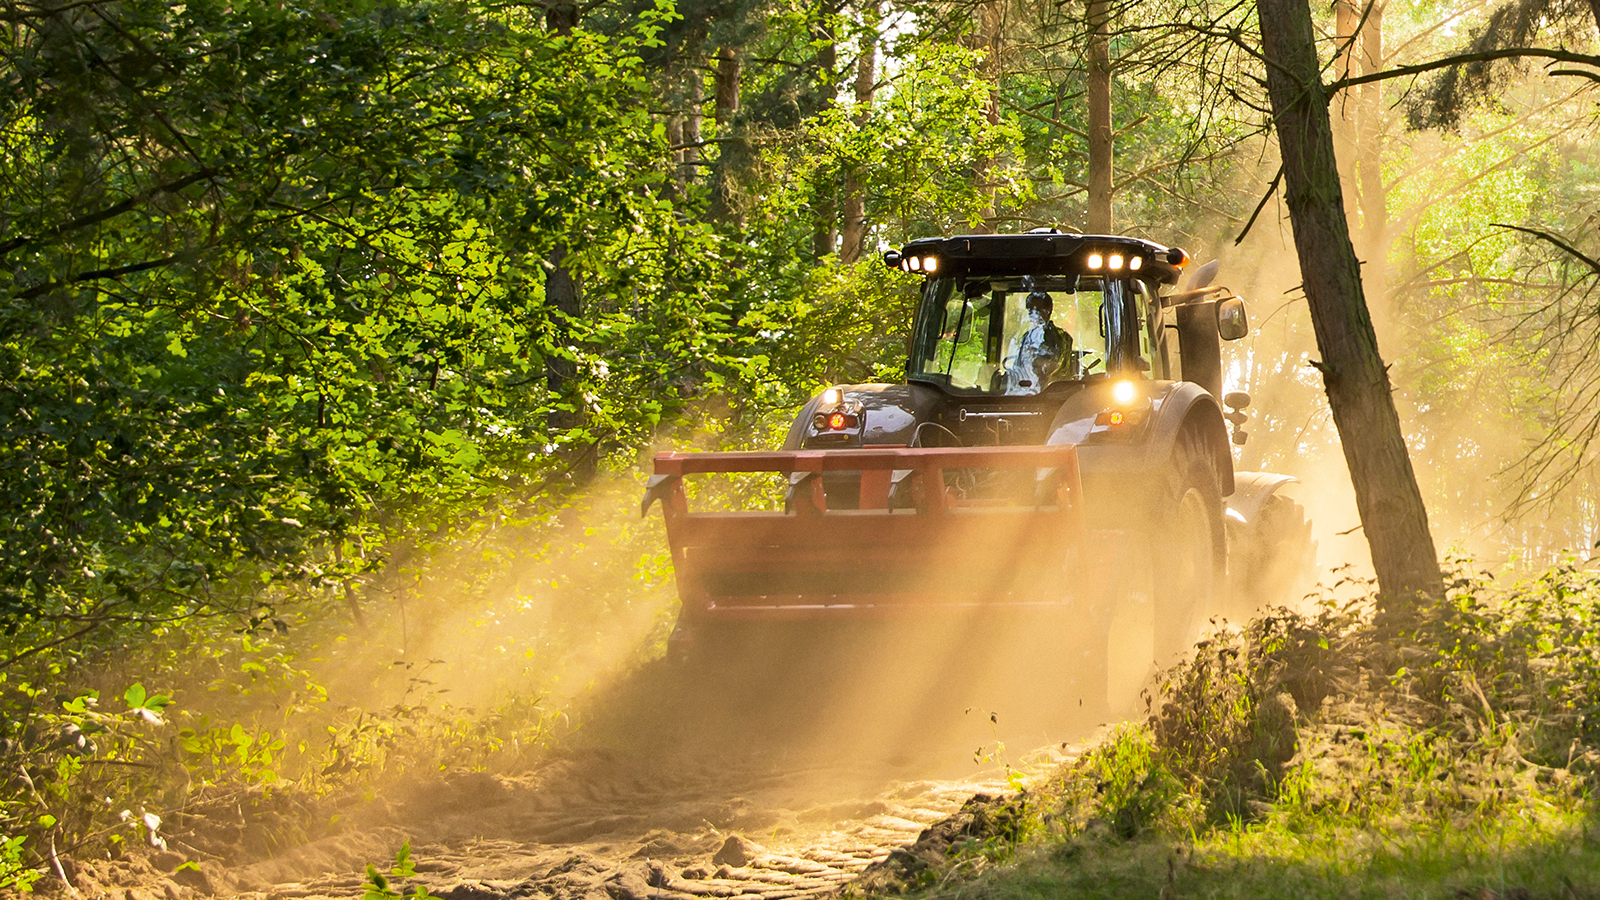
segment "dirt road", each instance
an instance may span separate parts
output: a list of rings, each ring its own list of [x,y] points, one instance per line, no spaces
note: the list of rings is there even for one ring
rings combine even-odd
[[[986,684],[965,663],[928,655],[922,647],[918,659],[935,659],[929,671],[880,655],[881,668],[844,671],[839,658],[807,657],[778,666],[757,653],[747,668],[727,667],[686,677],[681,667],[655,663],[595,697],[598,708],[545,764],[515,777],[472,772],[396,788],[370,803],[358,827],[248,865],[178,870],[136,889],[100,893],[128,900],[185,900],[198,894],[266,899],[360,897],[367,863],[387,872],[403,842],[409,842],[417,875],[393,880],[408,895],[417,885],[454,900],[533,897],[634,900],[704,897],[784,898],[832,892],[978,795],[1010,791],[1009,779],[1048,771],[1070,757],[1094,723],[1022,723],[1008,710],[1034,703],[1015,681]],[[848,648],[842,657],[865,658],[858,648]]]
[[[906,778],[893,771],[849,763],[767,758],[685,772],[681,765],[642,767],[632,760],[563,761],[521,779],[463,778],[434,798],[435,810],[417,821],[322,841],[269,861],[227,872],[217,891],[264,898],[351,897],[361,894],[363,866],[370,861],[385,869],[403,840],[412,841],[417,877],[396,880],[396,887],[426,886],[430,892],[459,900],[540,896],[600,900],[701,897],[785,898],[830,892],[955,810],[976,793],[1006,791],[1005,771],[989,767],[964,778]],[[1029,769],[1063,758],[1059,753],[1029,759]]]

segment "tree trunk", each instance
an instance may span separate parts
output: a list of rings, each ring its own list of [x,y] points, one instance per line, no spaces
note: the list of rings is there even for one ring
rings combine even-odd
[[[546,28],[563,36],[570,36],[579,19],[579,12],[578,5],[572,0],[549,0],[545,6],[546,14]]]
[[[879,0],[868,0],[863,9],[863,31],[860,50],[856,68],[854,122],[858,128],[865,126],[870,119],[876,81],[877,28],[879,17]],[[860,260],[863,251],[867,229],[864,188],[858,176],[852,172],[846,175],[842,216],[840,261],[850,265]]]
[[[581,291],[578,283],[565,263],[566,247],[558,245],[549,253],[545,287],[545,299],[552,312],[554,344],[566,344],[570,339],[570,324],[582,315]],[[577,374],[573,361],[552,354],[546,358],[546,374],[547,386],[554,402],[570,404],[573,410],[553,409],[547,416],[548,425],[555,430],[570,430],[582,426],[585,416],[581,398],[574,396],[572,382]],[[571,462],[569,470],[573,479],[581,484],[593,476],[597,468],[593,445],[571,447],[566,453]]]
[[[1442,593],[1442,579],[1422,497],[1418,488],[1362,291],[1360,266],[1350,240],[1334,152],[1326,88],[1321,81],[1308,0],[1257,0],[1270,97],[1282,155],[1285,191],[1304,287],[1322,360],[1318,365],[1355,490],[1359,514],[1371,551],[1385,610],[1400,610],[1420,593],[1437,596]]]
[[[738,173],[743,168],[745,156],[741,137],[736,134],[736,120],[740,107],[740,83],[743,61],[731,47],[724,47],[718,52],[714,76],[715,84],[714,107],[719,153],[714,178],[712,196],[712,214],[715,219],[740,224],[733,186]]]
[[[1385,333],[1389,310],[1387,291],[1387,197],[1382,175],[1383,123],[1382,83],[1374,82],[1360,86],[1358,158],[1362,231],[1362,255],[1365,261],[1365,286],[1376,312],[1378,331]],[[1384,64],[1383,33],[1384,3],[1373,0],[1362,30],[1361,54],[1362,74],[1371,74],[1380,71]]]
[[[723,131],[732,131],[734,116],[740,109],[740,81],[742,70],[742,61],[732,47],[725,47],[718,51],[715,69],[715,88],[714,105],[716,120],[720,138]]]
[[[581,296],[576,280],[573,278],[571,271],[565,266],[566,248],[559,245],[550,252],[546,260],[549,263],[545,278],[545,303],[558,315],[551,316],[555,323],[557,335],[563,335],[566,332],[568,321],[577,319],[581,315]],[[567,389],[569,383],[576,373],[571,361],[552,355],[546,359],[547,385],[552,394],[559,397]],[[553,423],[558,414],[552,414],[553,424],[558,424],[558,427],[570,427],[570,422]]]
[[[666,140],[669,148],[673,148],[670,152],[670,159],[673,165],[673,177],[669,182],[675,194],[681,197],[684,192],[684,180],[682,166],[682,147],[683,121],[681,117],[673,114],[667,118],[665,128]]]
[[[1111,67],[1109,41],[1110,0],[1087,0],[1087,21],[1088,30],[1087,111],[1089,156],[1087,233],[1110,234],[1112,230],[1113,172],[1113,136],[1111,113]]]
[[[701,128],[702,116],[698,74],[692,74],[689,83],[688,105],[685,112],[682,128],[682,142],[684,146],[680,170],[686,185],[691,185],[698,181],[700,172],[702,132]]]
[[[1357,138],[1360,110],[1358,100],[1351,91],[1344,91],[1333,99],[1331,105],[1333,138],[1347,222],[1357,222],[1359,187],[1356,172],[1358,149]],[[1347,78],[1357,70],[1355,63],[1360,51],[1359,27],[1362,15],[1353,0],[1336,0],[1333,4],[1335,16],[1335,48],[1334,71],[1337,78]]]
[[[567,249],[564,244],[557,244],[546,257],[545,300],[553,310],[553,344],[562,345],[569,341],[569,322],[578,319],[582,312],[579,285],[565,264]],[[571,383],[577,373],[573,362],[553,355],[546,357],[546,375],[547,387],[554,401],[559,404],[571,393]],[[577,4],[571,0],[549,0],[546,9],[546,27],[559,34],[569,37],[577,26],[580,14]],[[572,478],[579,483],[589,480],[597,470],[595,446],[590,445],[570,449],[572,462],[569,468]],[[568,430],[581,426],[584,417],[582,405],[574,404],[574,411],[554,409],[547,415],[547,421],[552,430]]]
[[[987,51],[983,71],[990,86],[985,118],[991,127],[1000,123],[998,82],[1002,74],[1003,0],[987,0],[979,6],[979,22],[976,38],[978,47]],[[992,179],[993,158],[983,158],[978,160],[974,168],[974,179],[985,199],[979,210],[980,224],[974,230],[980,233],[993,233],[996,229],[997,210],[995,200],[996,189]]]
[[[837,82],[837,37],[832,22],[832,13],[835,8],[830,4],[824,11],[824,19],[812,27],[812,35],[818,49],[815,61],[821,96],[817,112],[833,105]],[[837,225],[838,209],[832,196],[817,198],[813,211],[813,232],[812,241],[814,255],[820,258],[834,252],[838,236]]]

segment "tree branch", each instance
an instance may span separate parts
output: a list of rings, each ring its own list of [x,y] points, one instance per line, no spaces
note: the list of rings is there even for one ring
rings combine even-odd
[[[1521,47],[1455,55],[1424,63],[1339,79],[1328,85],[1329,94],[1355,86],[1419,74],[1469,63],[1511,59],[1536,58],[1560,62],[1586,64],[1600,67],[1600,56],[1576,53],[1568,51]]]
[[[85,281],[117,278],[122,276],[181,263],[197,257],[203,247],[184,251],[159,259],[79,273],[64,279],[44,282],[15,295],[17,299],[30,299],[58,288]]]
[[[87,6],[96,6],[107,2],[107,0],[82,0],[78,2],[48,7],[32,4],[10,2],[4,3],[4,9],[0,11],[0,21],[15,23],[58,16],[63,13]]]
[[[1277,189],[1283,175],[1283,168],[1281,163],[1267,190],[1257,205],[1234,242],[1236,246],[1242,242],[1248,234],[1258,217]]]
[[[114,205],[80,217],[35,235],[15,238],[0,244],[0,257],[22,247],[39,244],[53,238],[58,238],[69,232],[82,229],[130,211],[140,204],[161,193],[174,193],[197,182],[215,177],[223,172],[220,167],[206,167],[175,181],[156,186]]]
[[[1524,233],[1545,241],[1583,262],[1595,275],[1600,275],[1600,262],[1583,253],[1556,235],[1537,229],[1514,225],[1498,223],[1490,223],[1492,227],[1508,229]]]

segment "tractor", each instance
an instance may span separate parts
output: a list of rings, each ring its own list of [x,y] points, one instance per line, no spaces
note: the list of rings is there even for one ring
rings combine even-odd
[[[1213,281],[1216,263],[1199,267],[1183,290],[1174,290],[1191,261],[1186,251],[1137,238],[1042,231],[924,238],[883,253],[884,264],[922,279],[902,383],[844,384],[823,389],[796,414],[781,450],[731,453],[664,453],[656,456],[642,510],[661,501],[683,606],[669,646],[683,656],[754,623],[915,619],[954,613],[989,617],[1001,609],[1062,611],[1080,646],[1091,647],[1079,693],[1121,695],[1190,647],[1208,620],[1241,617],[1303,585],[1314,569],[1315,549],[1303,508],[1280,490],[1295,478],[1235,470],[1231,444],[1243,444],[1248,394],[1223,391],[1223,345],[1249,333],[1244,301]],[[783,510],[690,510],[683,479],[700,473],[773,472],[788,478]]]

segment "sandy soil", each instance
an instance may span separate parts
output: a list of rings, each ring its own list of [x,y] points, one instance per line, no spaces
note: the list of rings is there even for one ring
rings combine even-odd
[[[360,897],[367,864],[387,872],[403,842],[410,841],[416,876],[392,881],[408,895],[417,885],[452,900],[547,897],[592,900],[675,900],[692,897],[783,898],[831,893],[962,807],[975,794],[1004,794],[1010,773],[1040,774],[1073,757],[1097,723],[1059,714],[1077,708],[1060,682],[1034,664],[996,679],[976,672],[972,661],[991,658],[987,651],[939,656],[922,644],[910,658],[846,647],[839,653],[782,657],[757,651],[738,664],[695,670],[659,662],[598,693],[584,727],[536,770],[512,777],[464,772],[382,793],[349,831],[229,869],[207,861],[184,869],[176,852],[77,872],[83,897],[122,900],[190,900],[204,895],[261,899]],[[1039,695],[1054,697],[1054,716],[1028,718],[1019,711],[1040,709]],[[865,669],[844,664],[865,657],[878,663]]]

